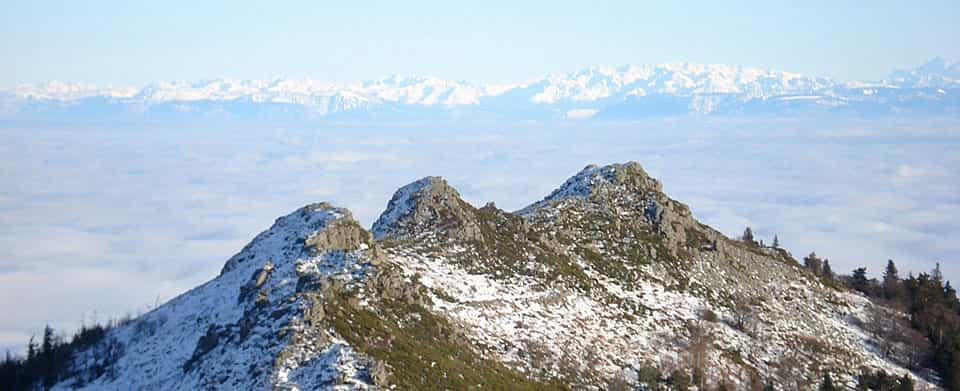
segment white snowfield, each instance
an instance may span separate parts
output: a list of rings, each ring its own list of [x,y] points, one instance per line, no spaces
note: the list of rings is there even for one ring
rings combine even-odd
[[[514,84],[487,84],[422,77],[397,76],[359,83],[329,83],[308,79],[238,80],[230,79],[160,82],[140,87],[119,87],[55,81],[37,85],[23,84],[0,94],[1,114],[13,116],[51,105],[46,110],[79,110],[119,106],[132,113],[150,112],[151,107],[170,108],[177,112],[234,112],[255,111],[252,107],[283,107],[285,111],[300,109],[312,116],[323,117],[341,113],[359,114],[434,111],[461,113],[467,112],[527,115],[534,113],[572,119],[621,115],[633,106],[643,106],[643,113],[676,114],[676,110],[704,114],[781,110],[779,106],[765,106],[764,102],[775,97],[783,105],[797,100],[819,103],[826,108],[852,106],[864,102],[889,106],[901,101],[955,105],[949,98],[960,85],[960,65],[937,59],[917,68],[893,72],[887,80],[872,82],[842,82],[828,78],[752,67],[693,64],[629,65],[618,67],[596,67]]]
[[[587,167],[542,200],[515,214],[485,208],[484,213],[507,215],[539,230],[542,240],[559,253],[570,255],[588,290],[571,283],[572,273],[552,281],[536,273],[514,273],[498,268],[479,270],[467,264],[500,265],[499,260],[481,259],[470,242],[443,241],[425,221],[407,225],[409,219],[452,215],[438,209],[465,205],[440,177],[427,177],[398,190],[373,230],[374,241],[349,249],[311,248],[309,244],[341,224],[355,224],[348,211],[323,203],[306,206],[280,219],[229,260],[218,277],[113,330],[97,346],[79,355],[73,367],[78,374],[56,385],[56,389],[124,390],[259,389],[304,390],[347,390],[376,388],[371,371],[377,363],[329,327],[312,323],[310,294],[326,284],[339,284],[356,296],[361,307],[377,309],[366,284],[379,268],[399,268],[405,284],[422,284],[430,299],[429,310],[460,328],[471,349],[533,379],[557,378],[574,372],[608,380],[620,376],[634,383],[639,367],[656,367],[665,372],[688,367],[691,326],[698,325],[714,337],[706,358],[710,381],[722,378],[741,389],[749,389],[751,371],[784,387],[788,378],[819,380],[821,372],[830,372],[836,381],[851,385],[862,367],[913,376],[921,387],[939,388],[882,355],[862,327],[874,305],[860,295],[825,286],[796,265],[777,257],[777,249],[749,248],[718,235],[710,250],[689,249],[676,254],[691,254],[689,259],[665,258],[672,244],[643,247],[650,237],[631,228],[678,224],[690,226],[678,249],[696,242],[695,234],[720,235],[705,226],[686,220],[685,207],[660,193],[660,184],[634,164]],[[748,330],[733,326],[735,297],[752,298],[754,315]],[[537,271],[547,268],[533,253],[520,253],[521,268]],[[604,384],[583,376],[579,388],[602,389]],[[608,236],[608,223],[628,230],[622,236]],[[622,250],[643,249],[640,263]],[[591,220],[594,213],[606,213],[610,221]],[[564,241],[563,234],[575,234],[579,241]],[[623,265],[613,273],[602,264]],[[705,312],[715,312],[717,319],[704,319]],[[104,356],[116,358],[106,366]]]

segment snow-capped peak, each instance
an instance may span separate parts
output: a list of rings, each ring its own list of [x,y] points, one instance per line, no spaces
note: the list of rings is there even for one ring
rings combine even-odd
[[[953,62],[937,57],[915,68],[894,71],[890,76],[890,81],[895,85],[903,87],[953,87],[960,86],[960,62]]]
[[[151,83],[141,88],[99,87],[87,84],[55,82],[38,85],[20,85],[8,93],[10,102],[2,102],[8,113],[31,112],[30,107],[47,104],[60,109],[60,103],[100,99],[93,104],[130,105],[130,110],[111,110],[132,115],[148,113],[156,105],[158,113],[170,106],[188,111],[225,113],[252,109],[248,104],[288,105],[308,118],[355,112],[377,114],[419,113],[424,109],[460,116],[464,113],[549,116],[556,118],[612,118],[650,114],[663,115],[758,112],[791,112],[795,108],[817,110],[850,109],[862,102],[864,110],[876,110],[877,104],[900,114],[916,100],[936,111],[950,112],[953,102],[942,97],[960,86],[960,65],[941,59],[936,59],[918,68],[896,72],[885,82],[839,82],[829,78],[754,67],[713,64],[676,63],[655,65],[626,65],[618,67],[592,67],[568,73],[551,75],[521,83],[487,84],[430,77],[393,75],[385,78],[355,83],[329,83],[306,79],[238,80],[224,78],[191,82],[185,81]],[[876,85],[889,89],[897,87],[904,91],[898,99],[863,93],[863,88]],[[931,87],[943,89],[944,93],[905,90]],[[793,103],[796,97],[810,97]]]
[[[308,238],[327,228],[335,222],[341,220],[353,221],[352,215],[347,209],[335,207],[328,203],[322,202],[305,206],[285,216],[278,218],[270,228],[256,236],[242,251],[227,261],[222,270],[221,275],[229,272],[244,264],[253,257],[263,258],[264,254],[280,251],[281,252],[267,256],[272,262],[291,261],[300,254],[300,249]]]
[[[587,166],[579,172],[565,181],[562,185],[553,191],[543,199],[518,211],[519,215],[529,215],[540,209],[557,203],[569,198],[586,198],[601,188],[622,184],[628,181],[638,185],[644,189],[658,192],[662,189],[659,181],[649,176],[638,162],[628,162],[628,163],[600,166],[593,164]]]
[[[904,319],[896,310],[884,310],[860,295],[833,286],[799,266],[786,251],[726,237],[694,219],[686,206],[662,194],[660,183],[634,162],[584,168],[538,204],[565,204],[531,216],[519,216],[492,207],[472,208],[440,177],[425,177],[397,190],[374,229],[382,241],[375,240],[352,219],[349,212],[325,203],[309,205],[280,218],[229,261],[219,276],[144,315],[107,330],[103,336],[72,355],[69,368],[53,389],[319,389],[342,390],[399,389],[608,389],[608,380],[626,372],[630,388],[644,388],[639,373],[646,368],[668,373],[695,367],[688,358],[695,333],[709,338],[700,354],[707,383],[745,389],[759,381],[784,389],[829,373],[842,383],[851,383],[863,369],[910,377],[922,387],[934,386],[887,352],[903,356],[905,343],[895,342],[882,353],[863,323],[878,312]]]
[[[460,196],[453,190],[442,177],[428,176],[404,186],[397,190],[389,201],[385,210],[373,225],[371,231],[374,238],[378,239],[389,236],[404,225],[406,219],[416,212],[422,200],[429,198],[431,194],[441,194],[441,196],[452,193],[456,197]]]

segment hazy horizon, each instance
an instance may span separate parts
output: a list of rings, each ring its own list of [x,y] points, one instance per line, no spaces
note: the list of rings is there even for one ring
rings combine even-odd
[[[224,262],[276,219],[308,203],[327,201],[349,209],[368,228],[398,187],[425,176],[442,175],[475,207],[493,200],[501,209],[516,210],[540,199],[587,165],[636,161],[662,182],[668,196],[689,205],[697,219],[734,238],[748,226],[768,244],[774,236],[798,259],[814,250],[842,274],[862,265],[875,277],[889,258],[897,262],[903,275],[928,271],[941,261],[945,277],[960,283],[960,65],[960,8],[952,1],[846,3],[773,1],[756,3],[536,2],[487,2],[482,5],[433,1],[340,3],[293,1],[278,5],[254,2],[39,1],[6,3],[0,25],[0,189],[0,307],[7,316],[0,320],[0,348],[18,352],[48,323],[61,332],[160,304],[216,276]],[[678,63],[728,65],[788,72],[784,73],[722,68],[707,72],[685,69],[660,72],[576,73],[587,68]],[[396,74],[438,78],[418,83],[357,83]],[[251,83],[149,84],[173,80],[206,81],[223,77]],[[280,77],[322,81],[275,86],[264,82]]]
[[[179,128],[162,125],[78,127],[6,126],[0,128],[5,184],[0,204],[3,307],[19,315],[0,325],[0,345],[19,348],[46,323],[67,331],[98,314],[100,320],[165,301],[215,276],[226,260],[276,218],[310,202],[327,201],[349,209],[368,228],[397,188],[423,176],[442,175],[475,206],[494,200],[504,210],[516,210],[541,198],[586,165],[636,161],[661,180],[668,195],[689,205],[697,218],[730,236],[738,236],[747,225],[768,243],[776,233],[782,245],[799,258],[812,251],[831,260],[835,270],[844,273],[863,265],[875,276],[888,258],[896,259],[902,272],[924,272],[942,261],[945,275],[956,282],[960,274],[955,262],[960,250],[953,238],[960,232],[960,224],[951,218],[960,212],[957,120],[902,121],[726,120],[688,119],[623,123],[543,122],[437,122],[271,127],[250,127],[243,124]]]
[[[572,2],[497,2],[476,6],[430,1],[396,3],[328,4],[297,1],[278,6],[248,2],[160,3],[35,1],[9,4],[0,18],[0,35],[17,38],[0,40],[0,52],[9,60],[0,65],[0,88],[10,88],[17,84],[59,80],[118,85],[139,85],[166,80],[201,80],[222,77],[245,79],[270,79],[280,75],[336,82],[349,82],[398,73],[491,83],[513,82],[590,67],[682,62],[755,66],[850,80],[879,80],[893,70],[913,67],[938,56],[960,60],[960,49],[949,39],[960,35],[960,10],[950,1],[925,1],[922,6],[893,1],[872,2],[868,8],[858,4],[773,2],[732,4],[698,2],[679,7],[669,4],[612,2],[587,6]]]

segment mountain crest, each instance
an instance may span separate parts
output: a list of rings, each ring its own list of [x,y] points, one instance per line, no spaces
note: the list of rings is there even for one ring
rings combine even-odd
[[[350,211],[344,208],[336,207],[326,202],[321,202],[304,206],[289,214],[278,218],[270,228],[256,236],[243,250],[226,262],[220,275],[227,273],[250,260],[267,252],[274,252],[271,262],[277,262],[283,259],[294,259],[304,251],[311,242],[314,248],[318,244],[343,247],[338,249],[356,249],[359,238],[346,238],[336,227],[346,227],[357,224]],[[335,236],[336,239],[323,239]],[[360,235],[359,230],[355,235]]]
[[[589,165],[523,214],[504,212],[491,203],[479,209],[470,205],[441,177],[425,177],[399,189],[373,227],[375,241],[345,210],[326,203],[307,205],[279,219],[227,262],[221,275],[142,316],[107,331],[100,341],[74,358],[69,375],[55,389],[354,389],[614,389],[608,381],[628,373],[631,388],[642,388],[642,367],[663,371],[702,364],[704,379],[721,379],[735,389],[747,389],[756,380],[728,374],[753,374],[779,389],[793,389],[800,379],[816,379],[826,372],[848,384],[862,368],[911,376],[905,366],[889,360],[862,325],[880,310],[863,297],[825,284],[825,280],[805,270],[783,250],[730,239],[695,220],[687,207],[663,194],[661,185],[636,162],[603,166]],[[700,358],[682,361],[698,345]],[[697,334],[709,341],[699,345]]]
[[[415,237],[420,234],[427,233],[445,234],[455,232],[459,234],[474,235],[478,233],[474,216],[476,208],[461,198],[460,194],[441,177],[429,176],[406,185],[397,190],[389,202],[386,209],[373,225],[372,232],[375,239]]]
[[[587,166],[578,173],[568,179],[560,186],[543,199],[519,211],[521,215],[529,215],[542,208],[554,206],[570,199],[589,199],[604,194],[610,195],[615,193],[628,194],[662,194],[662,184],[657,179],[650,177],[638,162],[628,162],[621,164],[612,164],[604,166],[600,166],[593,164]]]
[[[121,119],[144,118],[188,118],[195,115],[223,118],[250,116],[265,119],[282,114],[284,119],[314,120],[329,116],[345,119],[426,117],[443,118],[492,118],[533,119],[632,119],[706,114],[726,116],[756,115],[855,114],[955,114],[960,76],[958,63],[937,59],[919,67],[894,72],[887,81],[839,81],[824,77],[757,68],[711,64],[630,65],[617,68],[597,67],[513,84],[497,85],[419,77],[396,77],[361,83],[341,84],[307,80],[235,80],[225,79],[155,83],[140,87],[106,87],[57,81],[40,85],[22,85],[0,92],[0,118],[7,119],[63,119],[89,115]]]

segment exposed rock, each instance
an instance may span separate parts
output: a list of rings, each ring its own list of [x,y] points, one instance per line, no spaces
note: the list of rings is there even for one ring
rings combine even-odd
[[[350,251],[359,249],[362,244],[368,244],[370,241],[370,234],[351,218],[342,218],[331,222],[325,230],[318,231],[307,238],[305,242],[305,247],[309,250],[315,253],[331,250],[343,250]]]
[[[480,233],[474,217],[476,208],[464,201],[456,190],[449,186],[442,177],[425,177],[399,189],[389,201],[386,209],[374,224],[372,230],[374,237],[378,239],[391,238],[395,239],[414,238],[424,234],[439,234],[464,240],[476,240]]]
[[[89,382],[60,384],[95,389],[469,389],[604,389],[608,380],[642,365],[667,369],[681,365],[697,332],[715,336],[706,357],[711,378],[741,373],[760,373],[765,381],[785,388],[780,363],[786,356],[800,363],[788,369],[810,379],[826,371],[847,383],[861,366],[903,375],[910,372],[874,351],[859,322],[873,305],[861,296],[826,286],[800,268],[786,251],[746,245],[697,222],[687,206],[664,195],[660,182],[632,163],[586,167],[542,200],[513,214],[490,203],[477,210],[440,177],[425,177],[398,190],[369,233],[357,224],[348,211],[325,203],[311,204],[281,218],[229,260],[216,278],[168,302],[134,322],[111,330],[105,341],[119,341],[125,348],[115,353],[108,371],[119,376],[103,376],[94,352],[79,354],[76,373],[93,374]],[[747,389],[747,379],[730,378],[735,389]]]

